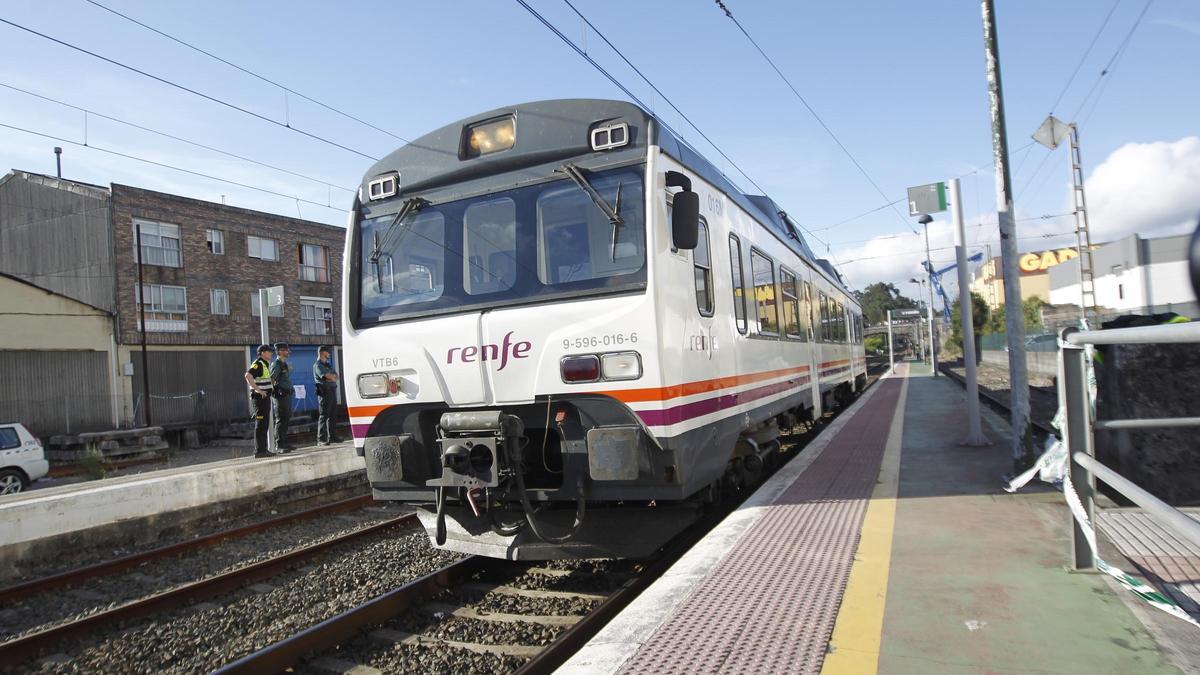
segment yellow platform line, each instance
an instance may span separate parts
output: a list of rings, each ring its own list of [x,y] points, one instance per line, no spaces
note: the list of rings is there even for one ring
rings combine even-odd
[[[822,665],[822,675],[864,674],[877,672],[888,583],[894,529],[905,403],[908,385],[908,378],[904,379],[883,455],[878,482],[873,492],[864,517],[859,543],[831,638],[829,651]]]

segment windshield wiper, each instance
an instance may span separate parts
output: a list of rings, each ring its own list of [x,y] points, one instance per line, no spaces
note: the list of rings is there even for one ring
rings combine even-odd
[[[428,203],[424,199],[417,197],[412,197],[404,202],[400,210],[393,219],[381,238],[375,233],[372,252],[369,259],[374,264],[378,265],[383,250],[387,250],[391,242],[390,239],[395,229],[408,215],[415,214]]]
[[[620,200],[620,183],[618,187],[616,197],[616,208],[608,204],[600,193],[589,182],[578,167],[573,164],[567,163],[555,170],[564,173],[582,190],[588,195],[593,203],[606,217],[613,226],[612,245],[612,258],[615,262],[618,228],[625,223],[623,219],[619,214]]]

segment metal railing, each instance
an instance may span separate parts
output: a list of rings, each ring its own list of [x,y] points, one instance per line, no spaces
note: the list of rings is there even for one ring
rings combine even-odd
[[[1097,478],[1191,543],[1200,546],[1200,522],[1160,500],[1094,458],[1094,430],[1107,430],[1200,426],[1200,417],[1111,419],[1094,421],[1087,378],[1088,354],[1087,346],[1108,345],[1200,343],[1200,322],[1153,326],[1087,331],[1069,328],[1060,333],[1060,350],[1058,388],[1060,410],[1064,411],[1063,440],[1068,453],[1070,478],[1089,522],[1095,523],[1095,482]],[[1084,525],[1072,514],[1072,563],[1075,570],[1089,570],[1096,568],[1095,555],[1088,542]]]

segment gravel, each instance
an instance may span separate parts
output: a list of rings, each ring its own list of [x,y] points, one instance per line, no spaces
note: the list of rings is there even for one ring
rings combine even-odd
[[[566,627],[552,626],[523,622],[497,622],[463,618],[450,615],[442,616],[411,612],[395,622],[394,627],[401,631],[454,641],[493,645],[519,645],[542,646],[550,644]]]
[[[430,549],[425,533],[409,530],[398,536],[394,531],[336,547],[315,562],[236,593],[137,623],[123,632],[112,633],[69,650],[67,663],[46,663],[42,673],[184,673],[207,672],[293,634],[448,564],[455,556]]]
[[[480,612],[533,615],[566,616],[582,616],[594,609],[601,601],[581,598],[535,598],[499,593],[477,594],[461,593],[457,595],[459,604],[468,604]]]
[[[1029,378],[1031,419],[1049,425],[1058,408],[1057,394],[1053,379],[1032,373]],[[978,364],[977,369],[977,379],[980,389],[989,392],[1007,406],[1010,395],[1009,377],[1006,369],[986,364]],[[962,377],[966,376],[960,360],[946,367]]]
[[[54,589],[12,602],[0,616],[0,641],[84,617],[165,590],[276,556],[288,551],[332,538],[394,517],[402,512],[396,506],[384,508],[373,506],[351,512],[304,520],[290,525],[242,537],[168,558],[149,562],[130,570],[92,580],[81,586],[64,590]]]
[[[367,659],[360,662],[388,673],[426,673],[440,675],[456,675],[460,673],[468,673],[472,675],[488,675],[513,672],[522,666],[526,660],[518,657],[476,653],[459,650],[437,650],[426,647],[403,645],[392,645],[381,650],[376,642],[376,648]],[[298,672],[306,673],[327,672],[302,669]]]

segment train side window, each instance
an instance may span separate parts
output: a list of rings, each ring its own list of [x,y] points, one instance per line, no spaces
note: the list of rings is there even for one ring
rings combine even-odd
[[[811,284],[803,280],[799,282],[801,291],[800,295],[802,303],[801,308],[801,319],[803,323],[802,329],[808,341],[815,341],[816,337],[814,333],[814,322],[812,314],[813,308],[812,300],[813,300]]]
[[[738,332],[743,334],[747,333],[747,326],[745,296],[745,283],[740,240],[736,236],[731,234],[729,244],[731,267],[734,314]]]
[[[772,260],[757,250],[751,249],[751,264],[753,279],[755,299],[759,323],[759,333],[767,335],[779,335],[779,327],[774,264]]]
[[[819,324],[819,330],[818,341],[827,343],[830,339],[829,324],[829,312],[828,299],[823,291],[818,291]]]
[[[709,245],[709,231],[706,221],[699,219],[699,233],[696,247],[693,251],[694,279],[697,306],[701,315],[708,317],[713,316],[714,304],[712,267]]]
[[[783,329],[786,336],[790,338],[804,340],[802,330],[800,316],[799,295],[797,289],[797,281],[794,274],[781,266],[780,270],[781,280],[781,289],[783,305],[782,309],[783,315]]]

